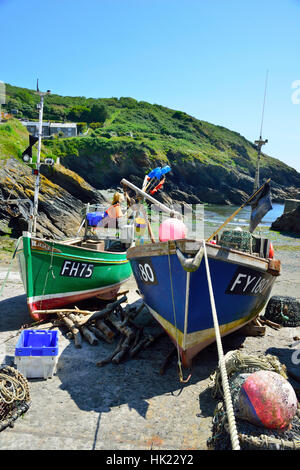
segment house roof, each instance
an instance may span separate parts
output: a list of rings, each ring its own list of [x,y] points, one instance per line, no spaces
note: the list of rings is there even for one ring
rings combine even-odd
[[[56,127],[63,128],[76,128],[76,123],[56,123],[44,122],[43,125],[43,127],[47,127],[56,128]],[[26,126],[38,126],[39,124],[38,122],[34,121],[22,121],[22,124]]]
[[[62,128],[63,127],[68,128],[72,127],[70,128],[76,128],[76,123],[50,123],[50,127],[58,127]]]

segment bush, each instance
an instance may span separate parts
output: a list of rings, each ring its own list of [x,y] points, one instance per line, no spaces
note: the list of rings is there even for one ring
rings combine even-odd
[[[78,133],[82,133],[86,131],[87,129],[87,123],[85,122],[77,122],[77,129]]]
[[[102,123],[106,120],[108,116],[108,112],[106,106],[103,104],[94,104],[90,110],[89,116],[88,117],[87,122],[92,123],[98,123],[98,124]]]

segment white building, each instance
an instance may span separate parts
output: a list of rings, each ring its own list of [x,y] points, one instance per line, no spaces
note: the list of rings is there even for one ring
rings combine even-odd
[[[72,137],[77,136],[77,127],[76,123],[60,123],[44,122],[42,126],[43,131],[42,132],[42,137],[48,137],[55,134],[59,134],[61,131],[64,135],[64,137]],[[34,121],[22,121],[22,123],[27,129],[30,134],[34,136],[38,136],[38,129],[39,123]]]

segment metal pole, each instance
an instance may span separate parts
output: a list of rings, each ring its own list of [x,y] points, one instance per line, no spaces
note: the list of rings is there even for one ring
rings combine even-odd
[[[40,93],[37,93],[40,95],[39,112],[39,116],[38,139],[38,147],[37,156],[36,169],[38,173],[37,174],[35,184],[34,202],[33,225],[33,234],[36,235],[36,223],[38,212],[38,199],[39,195],[40,175],[40,158],[41,150],[42,132],[43,110],[44,94]]]
[[[255,176],[254,187],[254,191],[259,188],[260,180],[260,165],[261,151],[261,147],[266,144],[269,140],[262,140],[262,132],[264,117],[265,106],[268,78],[268,69],[266,73],[265,85],[264,98],[263,102],[262,115],[260,131],[260,137],[258,141],[255,141],[255,145],[256,144],[258,148],[257,163]]]
[[[267,143],[268,142],[267,138],[266,140],[262,140],[261,135],[260,138],[257,142],[256,140],[255,143],[257,146],[258,147],[257,164],[255,176],[254,187],[254,191],[259,188],[260,180],[260,163],[261,151],[261,147]]]
[[[41,164],[40,163],[41,151],[42,135],[43,131],[42,127],[43,119],[43,114],[44,96],[51,93],[49,89],[47,92],[40,92],[37,87],[37,93],[40,97],[40,102],[38,106],[39,110],[39,115],[38,138],[38,144],[37,157],[36,168],[37,172],[35,185],[34,202],[33,217],[32,232],[35,236],[36,232],[36,224],[38,212],[38,199],[39,195],[40,177],[40,168]]]
[[[259,182],[260,178],[259,173],[260,165],[260,161],[261,147],[259,147],[257,157],[257,163],[255,177],[254,186],[254,190],[256,190],[259,186]]]

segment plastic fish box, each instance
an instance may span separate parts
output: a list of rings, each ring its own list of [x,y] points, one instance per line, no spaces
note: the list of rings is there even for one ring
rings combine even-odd
[[[23,330],[15,348],[15,363],[19,372],[27,378],[42,378],[46,379],[52,377],[56,369],[58,358],[59,347],[58,346],[58,331],[34,330]]]

